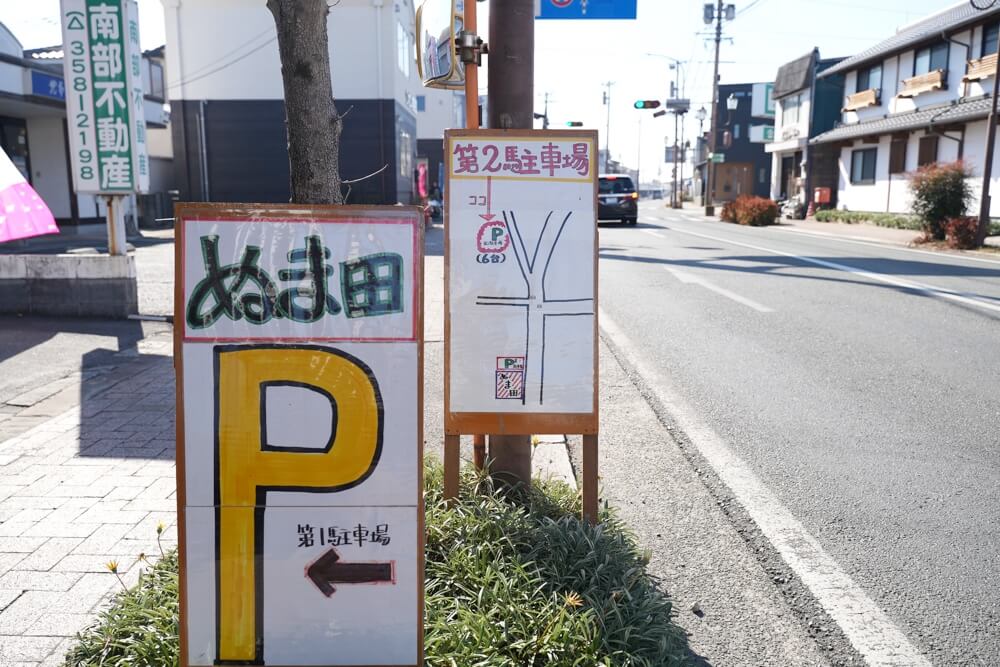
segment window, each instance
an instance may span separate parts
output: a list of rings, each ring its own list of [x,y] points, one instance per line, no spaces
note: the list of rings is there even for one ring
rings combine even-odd
[[[740,124],[734,124],[733,126],[732,139],[736,140],[740,139],[741,133],[741,128]]]
[[[877,150],[876,148],[853,150],[851,161],[851,183],[857,185],[865,185],[874,184],[875,180]]]
[[[781,101],[782,115],[782,121],[783,125],[797,124],[799,121],[799,110],[801,103],[801,94],[788,97]]]
[[[890,145],[889,174],[899,174],[905,172],[906,151],[908,140],[907,138],[893,138]]]
[[[866,91],[872,89],[879,91],[881,90],[881,79],[882,73],[881,68],[881,64],[877,64],[858,71],[857,76],[856,92]]]
[[[626,176],[608,176],[599,178],[599,194],[617,194],[630,193],[635,191],[634,185],[630,177]]]
[[[415,57],[413,53],[414,40],[412,36],[404,27],[401,23],[397,23],[397,40],[398,66],[400,70],[405,76],[409,76],[411,61],[415,61]]]
[[[983,32],[983,37],[981,53],[981,58],[998,52],[998,43],[1000,43],[1000,24],[992,24],[994,25],[985,26]]]
[[[920,138],[918,156],[918,167],[936,162],[938,158],[938,135],[926,135]]]
[[[148,60],[149,72],[149,89],[147,93],[149,96],[161,99],[165,99],[163,68],[161,63],[152,60]]]
[[[948,56],[949,46],[947,42],[943,42],[916,51],[914,63],[914,75],[925,74],[935,70],[946,70],[948,66]]]
[[[416,95],[416,110],[419,112],[424,112],[426,109],[426,96],[422,95]]]

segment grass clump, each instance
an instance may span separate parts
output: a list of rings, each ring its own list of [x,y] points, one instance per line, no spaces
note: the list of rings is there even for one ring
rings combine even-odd
[[[108,608],[100,613],[96,624],[77,635],[77,642],[67,654],[65,664],[74,666],[93,665],[122,666],[162,666],[178,664],[178,616],[179,612],[177,562],[177,552],[171,549],[157,562],[143,571],[136,586],[118,593]],[[108,569],[117,577],[117,563]]]
[[[428,460],[426,473],[425,664],[431,667],[639,667],[688,664],[686,633],[673,623],[672,604],[645,569],[648,559],[622,524],[606,509],[599,527],[579,521],[579,494],[562,483],[537,483],[529,490],[501,491],[489,479],[469,471],[463,475],[461,500],[452,506],[444,502],[442,471],[438,463]],[[162,666],[178,664],[177,553],[171,552],[143,574],[136,588],[119,593],[95,625],[82,633],[67,657],[67,665]]]

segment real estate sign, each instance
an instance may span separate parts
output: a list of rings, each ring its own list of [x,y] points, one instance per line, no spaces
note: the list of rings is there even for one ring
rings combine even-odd
[[[417,208],[179,204],[175,308],[178,381],[178,500],[180,519],[182,665],[421,665],[423,552],[421,490],[422,440],[422,215]]]
[[[596,362],[597,282],[596,244],[597,134],[591,131],[527,131],[459,130],[446,132],[446,421],[447,433],[597,433]],[[610,205],[627,205],[628,192],[620,192],[622,201],[606,202]]]
[[[756,118],[774,118],[776,111],[773,93],[774,83],[768,83],[759,83],[753,84],[752,91],[752,116]]]
[[[75,191],[105,194],[125,194],[148,191],[149,169],[141,71],[142,60],[139,42],[137,3],[133,0],[61,0],[61,18],[63,39],[65,94],[72,169]]]

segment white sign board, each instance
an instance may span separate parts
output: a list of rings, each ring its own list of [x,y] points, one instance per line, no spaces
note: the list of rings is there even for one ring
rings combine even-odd
[[[774,83],[757,83],[752,85],[751,115],[755,118],[774,118],[775,114],[775,101],[773,95]]]
[[[447,277],[446,424],[459,413],[596,416],[595,368],[596,318],[596,132],[588,131],[449,131],[446,136],[446,267]],[[499,432],[476,430],[462,432]]]
[[[751,125],[749,132],[749,139],[751,143],[768,143],[774,141],[775,133],[775,129],[773,125]]]
[[[181,346],[178,457],[178,501],[181,514],[182,665],[416,665],[422,662],[422,488],[422,216],[418,209],[398,207],[262,207],[191,204],[178,208],[177,331]]]
[[[64,74],[66,91],[67,119],[74,187],[77,192],[121,195],[147,191],[149,184],[149,164],[141,71],[142,61],[139,38],[138,7],[134,0],[61,0],[61,17],[64,51]]]

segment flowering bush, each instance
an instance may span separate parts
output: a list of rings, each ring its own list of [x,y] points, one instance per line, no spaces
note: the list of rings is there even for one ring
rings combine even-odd
[[[973,249],[978,247],[976,239],[978,228],[978,218],[970,216],[962,216],[948,219],[944,226],[947,242],[949,247],[957,249]]]
[[[732,223],[736,223],[736,200],[729,201],[724,204],[720,214],[720,220]]]
[[[910,176],[909,186],[913,196],[912,212],[921,219],[927,240],[945,240],[945,223],[950,219],[964,216],[972,196],[971,190],[967,180],[972,174],[969,168],[960,161],[946,164],[933,163],[922,167]]]
[[[763,226],[776,223],[779,213],[777,204],[770,199],[746,195],[742,195],[735,200],[728,202],[724,205],[720,215],[722,221],[751,226]]]

